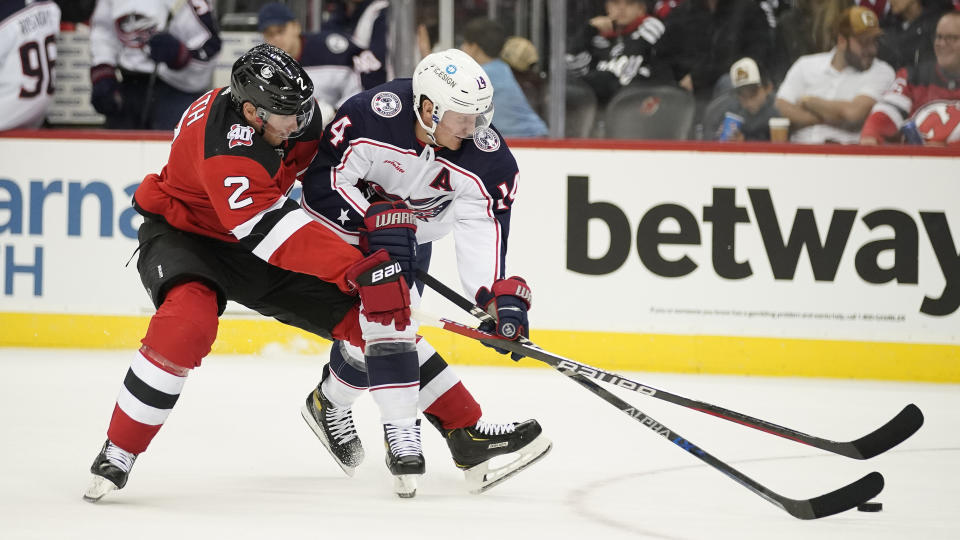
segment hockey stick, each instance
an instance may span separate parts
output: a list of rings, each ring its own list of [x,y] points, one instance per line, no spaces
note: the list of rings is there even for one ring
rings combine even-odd
[[[920,409],[914,404],[908,405],[884,425],[856,440],[841,442],[829,440],[807,434],[715,405],[677,395],[642,384],[619,375],[566,358],[556,357],[559,362],[556,369],[569,369],[587,377],[708,414],[755,429],[840,455],[856,459],[868,459],[887,451],[913,435],[923,424],[924,418]],[[493,321],[493,317],[461,295],[421,269],[417,275],[424,283],[444,297],[482,321]],[[536,347],[531,341],[524,339],[519,343],[531,347]],[[542,361],[548,361],[522,351],[516,351]],[[502,340],[495,345],[507,349]]]
[[[503,340],[491,334],[445,319],[437,319],[415,309],[414,316],[421,323],[431,321],[438,323],[444,329],[479,341],[483,343],[526,355],[544,362],[651,430],[660,435],[746,488],[799,519],[809,520],[833,515],[853,508],[877,496],[883,488],[884,480],[880,472],[872,472],[854,482],[829,493],[809,499],[792,499],[776,493],[723,461],[717,458],[591,380],[562,364],[568,359],[554,355],[531,344]]]
[[[145,94],[145,99],[140,118],[140,125],[141,129],[147,129],[147,121],[150,110],[159,69],[159,62],[156,62],[150,76]],[[186,0],[177,0],[170,8],[167,13],[166,21],[163,30],[167,30],[174,16],[186,2]]]

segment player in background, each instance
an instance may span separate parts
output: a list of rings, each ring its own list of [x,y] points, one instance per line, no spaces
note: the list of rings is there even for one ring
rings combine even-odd
[[[908,143],[938,146],[948,145],[953,146],[960,145],[960,11],[953,11],[943,15],[938,22],[934,38],[934,50],[937,61],[899,69],[892,87],[881,98],[873,108],[864,125],[860,135],[861,144],[873,145],[888,141],[898,141],[902,135]]]
[[[453,49],[428,55],[417,66],[412,79],[398,79],[352,97],[343,104],[321,141],[319,151],[303,179],[303,206],[311,216],[347,241],[368,252],[365,230],[377,225],[369,219],[370,209],[393,206],[412,209],[417,218],[416,229],[392,228],[379,235],[377,246],[387,249],[401,265],[410,283],[416,283],[416,269],[429,267],[432,242],[454,232],[461,283],[479,305],[500,319],[495,331],[509,340],[527,335],[531,290],[522,277],[506,277],[505,264],[511,209],[517,189],[518,164],[498,132],[489,124],[493,114],[492,97],[494,90],[481,67],[463,51]],[[519,423],[490,423],[482,418],[482,410],[447,363],[425,339],[416,342],[421,366],[420,408],[445,437],[456,465],[464,470],[470,491],[482,491],[542,457],[551,447],[535,419]],[[304,409],[304,417],[342,467],[356,466],[362,458],[362,446],[352,427],[351,405],[374,382],[365,374],[360,350],[341,340],[331,349],[330,362],[307,404],[321,403],[325,407]],[[494,468],[491,459],[502,454],[513,454],[514,460]],[[412,305],[418,305],[423,284],[411,289]],[[338,427],[346,425],[349,436],[338,436]]]
[[[352,41],[362,48],[371,51],[383,66],[369,76],[379,78],[372,85],[378,85],[394,78],[388,56],[390,52],[388,42],[391,34],[389,20],[390,0],[337,0],[324,3],[323,29],[339,32],[350,37]]]
[[[54,91],[54,67],[57,54],[56,39],[59,29],[61,11],[54,1],[48,0],[33,1],[29,0],[2,0],[0,4],[0,104],[4,113],[0,119],[0,130],[40,127],[44,119]]]
[[[262,7],[258,15],[258,27],[266,42],[282,49],[299,61],[314,83],[314,96],[318,101],[325,125],[332,119],[336,109],[350,96],[383,82],[382,64],[373,53],[356,45],[350,38],[338,32],[326,31],[304,34],[300,24],[287,6],[279,3],[270,3]]]
[[[106,116],[105,127],[115,129],[173,129],[185,109],[211,86],[216,57],[222,45],[210,0],[98,0],[91,19],[90,49],[91,53],[91,103],[96,111]]]
[[[310,80],[298,63],[281,50],[263,43],[244,54],[233,65],[230,87],[208,91],[185,111],[175,132],[167,164],[159,174],[148,174],[135,192],[133,205],[145,219],[139,230],[140,253],[137,266],[144,285],[157,309],[123,382],[107,432],[108,437],[91,468],[93,479],[83,498],[95,502],[110,491],[124,487],[137,455],[145,451],[176,404],[188,375],[210,351],[226,301],[231,299],[264,315],[324,337],[341,339],[365,348],[365,359],[388,446],[387,465],[399,484],[423,471],[417,415],[418,362],[415,343],[416,325],[410,319],[409,290],[396,263],[382,250],[367,257],[306,215],[287,194],[314,155],[322,132]],[[413,215],[396,214],[402,223],[413,224]]]

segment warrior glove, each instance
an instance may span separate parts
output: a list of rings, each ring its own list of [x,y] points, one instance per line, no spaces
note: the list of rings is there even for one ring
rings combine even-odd
[[[357,291],[361,301],[363,315],[370,321],[385,325],[393,324],[397,331],[403,331],[411,322],[411,315],[409,289],[401,273],[400,265],[396,261],[392,261],[384,250],[379,250],[347,269],[345,276],[348,284]]]
[[[359,228],[361,251],[366,254],[385,249],[391,259],[399,264],[408,285],[412,286],[416,283],[417,234],[416,215],[401,201],[379,201],[371,204],[365,214],[363,226]]]
[[[500,337],[511,340],[517,340],[521,337],[528,338],[528,317],[527,313],[531,306],[532,298],[531,290],[524,279],[520,277],[515,276],[495,281],[491,289],[482,286],[476,294],[477,305],[486,311],[496,319],[496,323],[488,321],[481,324],[479,329],[488,332],[494,332]],[[524,356],[517,353],[512,353],[511,358],[516,361]],[[507,354],[508,351],[495,347],[491,347],[501,354]]]

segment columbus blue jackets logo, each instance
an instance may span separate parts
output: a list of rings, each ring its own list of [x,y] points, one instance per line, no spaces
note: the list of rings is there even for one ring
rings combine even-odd
[[[331,33],[326,37],[325,43],[330,52],[337,54],[343,53],[347,50],[349,43],[346,37],[339,34]]]
[[[390,118],[395,117],[402,110],[402,104],[400,99],[395,93],[389,92],[380,92],[375,95],[371,101],[371,105],[374,111],[379,115],[383,117]]]
[[[481,127],[474,132],[473,139],[475,144],[480,151],[493,152],[500,148],[500,139],[494,130],[488,127]]]
[[[252,139],[254,132],[253,127],[239,124],[233,124],[230,129],[227,135],[228,144],[229,148],[233,148],[239,145],[248,146],[252,146]]]
[[[157,31],[157,21],[147,15],[136,12],[121,16],[115,20],[115,25],[117,36],[124,45],[131,48],[141,48],[148,42],[150,38]]]

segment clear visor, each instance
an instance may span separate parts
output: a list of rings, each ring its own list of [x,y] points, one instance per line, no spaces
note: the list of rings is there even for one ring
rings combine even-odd
[[[494,110],[492,103],[486,112],[475,114],[467,114],[450,111],[444,113],[438,126],[438,129],[448,132],[461,139],[473,139],[475,131],[490,125]]]
[[[267,130],[283,139],[288,139],[297,137],[309,126],[312,120],[314,112],[314,100],[311,98],[301,104],[297,114],[281,114],[273,113],[261,108],[257,108],[257,115],[264,121],[264,129]]]

